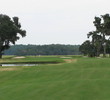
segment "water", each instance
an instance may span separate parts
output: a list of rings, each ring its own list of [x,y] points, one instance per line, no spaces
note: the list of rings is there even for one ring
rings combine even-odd
[[[38,64],[0,64],[0,66],[38,66]]]

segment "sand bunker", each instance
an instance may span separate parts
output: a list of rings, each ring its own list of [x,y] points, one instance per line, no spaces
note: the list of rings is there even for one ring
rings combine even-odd
[[[23,56],[19,56],[18,57],[14,57],[15,59],[26,58]]]
[[[67,63],[72,63],[75,62],[73,63],[77,62],[77,59],[65,59],[64,61]]]
[[[12,71],[19,70],[19,68],[0,68],[0,71]]]
[[[62,56],[64,57],[59,57],[62,58],[71,58],[73,57],[68,57]]]

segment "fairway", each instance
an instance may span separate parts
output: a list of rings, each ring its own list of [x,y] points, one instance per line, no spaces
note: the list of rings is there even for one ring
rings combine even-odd
[[[16,59],[13,59],[13,57],[4,57],[4,58],[0,60],[1,64],[3,62],[10,62],[8,63],[17,62],[29,62],[27,61],[33,62],[37,61],[38,62],[45,62],[43,61],[50,62],[59,62],[61,63],[51,64],[40,64],[37,66],[11,66],[5,67],[7,66],[1,66],[0,69],[0,100],[110,100],[110,58],[87,58],[76,56],[47,56],[35,57],[32,56],[28,57]]]

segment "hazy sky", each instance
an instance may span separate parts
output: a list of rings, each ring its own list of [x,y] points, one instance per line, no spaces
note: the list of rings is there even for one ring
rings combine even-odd
[[[17,43],[18,44],[80,44],[86,40],[87,38],[87,33],[95,29],[93,25],[93,21],[95,16],[98,16],[103,15],[107,13],[110,13],[110,0],[0,0],[0,13],[10,15],[8,16],[12,17],[16,16],[20,18],[21,26],[22,24],[22,29],[24,29],[27,31],[27,35],[25,38],[21,38]]]

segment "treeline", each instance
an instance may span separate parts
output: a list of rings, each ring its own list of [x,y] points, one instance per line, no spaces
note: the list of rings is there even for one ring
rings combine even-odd
[[[79,49],[80,45],[67,45],[55,44],[51,44],[49,45],[16,45],[12,46],[7,50],[5,50],[4,55],[19,55],[17,56],[26,55],[79,55],[80,54]]]

